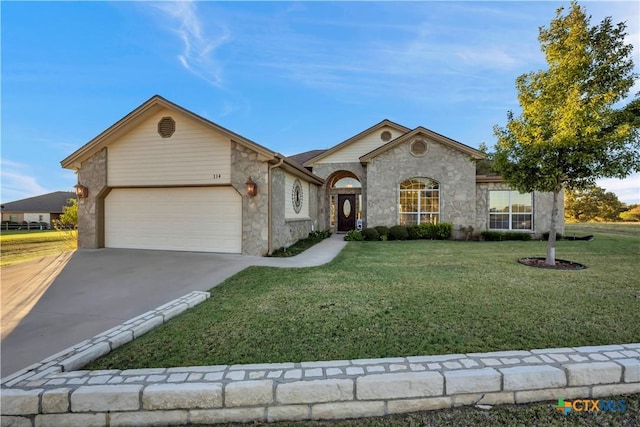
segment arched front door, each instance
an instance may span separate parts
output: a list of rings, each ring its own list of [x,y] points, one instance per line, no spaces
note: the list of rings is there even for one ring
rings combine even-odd
[[[337,231],[344,232],[352,230],[356,228],[356,194],[338,194],[337,219]]]
[[[330,198],[330,203],[331,227],[337,232],[345,232],[356,229],[357,221],[361,219],[362,211],[362,189],[360,181],[353,172],[345,171],[338,171],[332,177],[328,179],[328,187]]]

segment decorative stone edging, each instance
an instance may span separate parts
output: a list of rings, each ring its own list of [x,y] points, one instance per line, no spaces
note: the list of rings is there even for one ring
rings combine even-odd
[[[209,297],[207,292],[195,292],[162,306],[2,380],[1,398],[2,426],[110,426],[193,425],[209,423],[351,418],[445,408],[462,405],[523,403],[558,399],[593,398],[640,393],[640,343],[630,344],[479,353],[313,362],[87,371],[73,371],[94,356],[123,344],[125,338],[137,336]]]
[[[174,317],[206,300],[210,297],[210,292],[194,291],[190,293],[131,319],[115,327],[49,357],[0,380],[2,388],[18,386],[26,386],[31,387],[43,384],[48,376],[60,372],[68,372],[80,368],[119,347],[127,343],[162,324]]]

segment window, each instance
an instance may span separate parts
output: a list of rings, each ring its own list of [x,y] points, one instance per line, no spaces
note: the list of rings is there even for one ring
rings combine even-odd
[[[333,184],[334,189],[335,188],[361,188],[361,184],[360,183],[356,178],[348,177],[344,177],[339,179]]]
[[[431,222],[435,223],[439,222],[439,207],[440,203],[439,196],[439,182],[428,178],[415,178],[400,183],[399,210],[399,225],[411,225]]]
[[[9,217],[9,221],[12,222],[18,222],[18,218],[17,215],[10,215]]]
[[[39,215],[39,222],[43,222],[44,218],[44,215]]]
[[[517,191],[490,191],[489,210],[489,229],[498,230],[533,230],[533,206],[531,193],[520,193]]]

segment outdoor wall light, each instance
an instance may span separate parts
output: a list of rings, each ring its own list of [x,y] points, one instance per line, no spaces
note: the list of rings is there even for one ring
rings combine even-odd
[[[253,181],[251,177],[249,177],[246,183],[247,194],[250,198],[256,196],[257,192],[257,184]]]
[[[74,186],[76,195],[79,198],[87,198],[88,196],[88,188],[79,183]]]

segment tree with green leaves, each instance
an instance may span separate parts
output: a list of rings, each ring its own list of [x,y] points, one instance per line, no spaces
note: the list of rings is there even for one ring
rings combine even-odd
[[[627,206],[627,210],[626,211],[620,213],[620,219],[623,221],[639,222],[640,220],[640,205],[636,204],[634,204]]]
[[[625,43],[626,27],[624,23],[613,25],[610,16],[594,27],[582,7],[573,1],[567,13],[560,7],[548,28],[540,28],[538,38],[549,69],[520,75],[515,81],[522,113],[517,118],[512,112],[508,113],[506,127],[494,126],[497,142],[491,155],[494,171],[501,175],[506,182],[521,192],[541,191],[554,193],[545,265],[555,265],[555,245],[559,212],[558,203],[562,189],[584,189],[594,185],[597,179],[605,177],[623,178],[640,169],[640,97],[636,97],[623,108],[615,108],[627,98],[637,76],[633,71],[632,45]]]
[[[78,221],[78,200],[74,198],[70,198],[67,205],[63,207],[63,212],[58,219],[54,221],[55,228],[59,230],[73,228],[77,227]]]
[[[565,214],[565,219],[570,222],[586,222],[590,221],[605,222],[619,221],[621,212],[625,211],[625,206],[614,193],[605,191],[606,190],[598,186],[594,186],[586,189],[565,190],[564,210]]]

